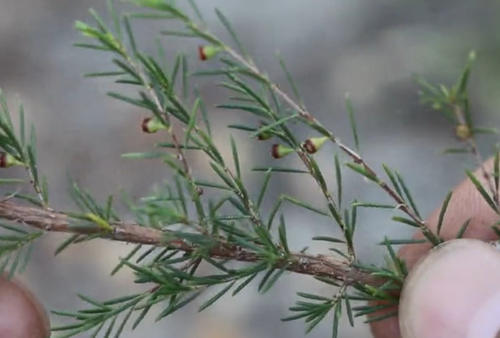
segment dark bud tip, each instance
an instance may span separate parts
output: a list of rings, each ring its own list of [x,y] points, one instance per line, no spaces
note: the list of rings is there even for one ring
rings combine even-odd
[[[151,121],[152,118],[150,117],[146,118],[144,118],[141,125],[142,129],[143,132],[147,133],[151,133],[150,129],[149,131],[148,125],[149,121]]]
[[[198,47],[199,59],[203,61],[207,60],[207,56],[204,49],[204,46],[200,46]]]
[[[313,142],[309,139],[308,139],[304,142],[303,146],[306,151],[311,154],[316,153],[317,151],[317,149]]]
[[[277,144],[274,144],[272,147],[271,153],[273,158],[277,159],[280,158],[279,153],[279,146],[281,145]]]
[[[7,166],[7,154],[5,152],[1,152],[0,155],[0,168],[6,168]]]
[[[199,46],[198,49],[199,58],[203,61],[211,59],[217,55],[217,54],[223,50],[222,47],[214,45],[206,45],[204,46]]]
[[[13,156],[5,152],[0,152],[0,168],[8,168],[13,166],[17,166],[24,165],[24,163],[18,160]]]
[[[304,141],[303,146],[302,144],[303,148],[310,154],[313,154],[317,152],[325,143],[329,138],[327,137],[318,137],[314,138],[310,138]]]

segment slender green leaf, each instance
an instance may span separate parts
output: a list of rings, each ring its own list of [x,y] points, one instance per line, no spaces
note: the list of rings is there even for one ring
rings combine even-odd
[[[283,195],[282,194],[281,199],[289,202],[298,206],[309,210],[324,216],[328,216],[328,213],[311,205],[310,204],[292,197],[287,195]]]
[[[242,54],[245,56],[248,56],[248,53],[239,39],[236,33],[232,27],[229,21],[223,14],[220,10],[216,9],[215,10],[216,14],[219,19],[222,23],[231,36],[233,40]]]
[[[450,191],[447,195],[442,205],[439,216],[437,227],[437,235],[439,236],[443,223],[444,217],[450,200],[452,196],[453,191]]]
[[[189,122],[186,129],[184,147],[187,147],[190,139],[191,138],[191,134],[196,124],[196,116],[199,106],[200,100],[197,98],[193,105],[193,107],[191,111]]]
[[[394,174],[390,168],[387,165],[383,164],[383,168],[390,180],[394,188],[400,197],[403,197],[402,192],[396,179]]]
[[[137,245],[129,252],[125,258],[121,259],[119,264],[111,271],[111,276],[115,275],[125,264],[127,262],[142,248],[142,245],[140,244],[138,245]]]
[[[355,202],[351,204],[354,207],[358,207],[375,208],[390,209],[394,209],[395,207],[394,205],[388,204],[369,203],[363,202]]]
[[[284,173],[295,173],[308,174],[309,172],[305,170],[295,169],[291,168],[279,167],[255,167],[257,168],[252,168],[252,171],[262,172],[266,172],[271,171],[269,172]]]
[[[325,241],[335,243],[345,243],[345,241],[341,239],[333,238],[335,237],[323,236],[316,236],[312,238],[312,240],[321,241]]]
[[[284,217],[282,213],[280,216],[280,224],[278,229],[279,231],[279,237],[281,246],[282,246],[286,253],[289,253],[288,240],[287,241],[286,227]]]
[[[79,234],[75,234],[70,236],[62,242],[61,243],[56,249],[54,255],[58,255],[60,253],[70,245],[82,235]]]
[[[368,179],[372,181],[377,182],[377,178],[373,173],[369,171],[362,165],[355,163],[346,163],[346,166],[353,170],[353,171],[357,172]]]
[[[214,303],[225,294],[226,294],[229,289],[236,283],[234,282],[232,282],[225,287],[215,295],[211,298],[205,302],[200,306],[198,311],[200,312],[212,305]]]
[[[342,202],[342,176],[339,158],[337,154],[335,154],[335,174],[337,186],[337,191],[338,207],[341,208]]]
[[[497,151],[495,154],[494,161],[493,180],[494,178],[495,191],[498,193],[500,186],[499,182],[500,180],[500,153]]]
[[[251,134],[251,137],[256,137],[260,134],[270,131],[279,126],[281,126],[290,120],[294,119],[300,116],[300,113],[296,113],[289,116],[287,116],[267,125],[264,126],[258,129],[258,130]]]
[[[401,245],[416,244],[420,244],[425,243],[428,241],[424,239],[387,239],[382,242],[378,243],[380,245],[388,245],[386,244],[393,245]]]
[[[406,218],[400,217],[392,217],[392,221],[393,220],[397,222],[403,223],[414,227],[420,227],[420,225],[414,221]]]
[[[203,24],[204,20],[203,16],[196,3],[195,0],[188,0],[188,2],[191,7],[200,21],[201,21]]]
[[[353,326],[354,328],[354,320],[351,306],[349,298],[349,296],[346,292],[344,295],[345,305],[346,311],[348,315],[349,322],[352,328]]]
[[[264,181],[260,190],[257,201],[257,208],[260,208],[261,205],[265,195],[268,185],[272,175],[272,168],[267,168],[266,173],[266,177],[265,175]]]
[[[332,332],[332,338],[337,338],[338,334],[339,321],[341,316],[341,303],[339,300],[335,306],[334,310],[334,314]]]
[[[457,233],[456,238],[462,238],[470,223],[472,219],[470,218],[466,220],[460,228],[458,232]]]
[[[237,178],[241,180],[241,172],[239,159],[237,147],[233,137],[231,134],[230,141],[235,168],[237,176]]]
[[[488,193],[483,186],[471,171],[467,170],[466,169],[466,174],[474,185],[478,191],[487,203],[495,212],[495,213],[499,213],[498,207],[492,198]]]
[[[359,151],[360,148],[359,143],[359,138],[356,123],[354,114],[354,110],[352,104],[349,93],[346,93],[345,98],[345,103],[347,111],[349,115],[349,119],[354,140],[356,150]]]
[[[185,100],[188,96],[189,92],[188,73],[189,72],[187,59],[185,55],[183,54],[181,59],[182,61],[182,94]]]
[[[409,189],[408,188],[401,175],[397,172],[396,173],[396,177],[405,194],[405,195],[411,206],[416,215],[420,218],[421,218],[420,214],[414,202],[411,194]]]
[[[303,101],[300,94],[297,86],[291,74],[288,69],[284,60],[278,52],[277,56],[281,67],[286,76],[288,82],[293,92],[295,97],[299,102],[302,107],[303,105]]]

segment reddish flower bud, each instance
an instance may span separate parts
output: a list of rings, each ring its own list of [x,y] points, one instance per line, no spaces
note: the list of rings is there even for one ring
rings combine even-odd
[[[208,60],[212,58],[217,55],[221,50],[222,52],[222,48],[217,46],[211,45],[207,45],[205,46],[200,46],[198,47],[199,57],[202,61]]]
[[[158,118],[154,117],[148,117],[143,120],[141,125],[142,129],[143,132],[148,133],[155,133],[160,130],[165,129],[168,127],[161,121]]]
[[[325,136],[326,137],[311,138],[306,140],[303,144],[304,149],[309,153],[312,154],[317,152],[329,138]]]
[[[19,161],[13,156],[5,152],[0,152],[0,168],[6,168],[18,165],[24,165],[24,163]]]
[[[282,158],[287,155],[293,152],[294,150],[291,148],[284,146],[280,144],[274,144],[271,151],[272,157],[277,159]]]
[[[472,135],[470,128],[466,125],[464,124],[460,124],[456,126],[455,130],[455,134],[458,139],[462,141],[464,141],[470,138]]]

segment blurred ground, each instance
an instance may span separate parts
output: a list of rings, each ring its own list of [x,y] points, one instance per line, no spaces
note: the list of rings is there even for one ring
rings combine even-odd
[[[473,113],[478,124],[498,125],[500,40],[497,33],[500,27],[498,2],[481,0],[401,1],[383,0],[365,1],[319,0],[315,1],[283,0],[267,1],[199,0],[200,5],[215,32],[224,32],[212,12],[213,7],[220,7],[231,20],[257,61],[276,81],[286,84],[274,55],[279,50],[295,77],[310,110],[345,141],[352,143],[343,100],[345,92],[350,92],[360,128],[362,154],[373,164],[387,163],[402,172],[412,187],[421,210],[426,214],[438,205],[449,189],[463,178],[463,168],[472,166],[471,161],[439,154],[442,149],[454,144],[451,130],[443,117],[418,104],[417,89],[410,76],[417,72],[447,84],[457,76],[470,49],[475,49],[479,57],[473,71],[471,86]],[[65,210],[72,206],[67,196],[68,174],[97,196],[128,191],[132,197],[139,197],[168,175],[165,168],[151,163],[126,161],[120,158],[120,153],[147,150],[155,139],[140,132],[141,113],[104,95],[113,88],[109,82],[82,78],[82,73],[107,69],[108,59],[101,54],[71,47],[78,37],[72,28],[75,19],[88,19],[87,8],[104,9],[103,1],[21,0],[0,0],[0,86],[9,96],[12,106],[22,99],[29,119],[38,127],[40,168],[48,177],[53,207]],[[288,275],[268,296],[261,297],[250,287],[236,299],[227,298],[200,315],[194,305],[157,324],[147,321],[128,337],[175,337],[182,338],[213,337],[255,338],[303,337],[303,322],[281,323],[297,291],[331,292],[308,278]],[[22,278],[49,309],[75,309],[80,305],[74,295],[78,292],[100,298],[122,295],[133,289],[130,276],[124,271],[112,278],[108,275],[118,258],[127,252],[128,246],[98,242],[76,246],[57,258],[53,258],[53,251],[62,236],[48,236],[39,245],[28,271]],[[364,211],[360,215],[357,243],[360,257],[367,262],[380,261],[384,252],[374,245],[387,233],[399,239],[411,231],[390,222],[391,212]],[[289,232],[295,249],[311,244],[307,239],[316,234],[331,234],[332,226],[323,220],[311,219],[307,214],[289,209]],[[384,198],[378,190],[353,175],[346,174],[346,200],[379,201]],[[245,145],[245,138],[238,135],[238,142],[246,156],[243,160],[244,168],[269,161],[266,146]],[[285,183],[289,191],[313,201],[320,198],[311,184],[281,178],[272,184],[276,194]],[[222,145],[227,139],[226,124],[241,117],[212,108],[211,113],[217,121],[218,140]],[[164,39],[167,51],[185,50],[196,65],[196,42]],[[224,92],[205,80],[199,89],[212,107],[223,100]],[[141,45],[152,49],[151,35],[168,24],[157,22],[149,26],[141,24],[139,28]],[[355,330],[343,325],[339,337],[370,337],[369,332],[360,319]],[[323,337],[330,335],[331,322],[325,321],[308,336]],[[332,174],[332,153],[332,149],[320,153],[320,162]],[[495,139],[489,137],[480,142],[484,153],[489,154]],[[249,180],[258,182],[259,176],[248,173]]]

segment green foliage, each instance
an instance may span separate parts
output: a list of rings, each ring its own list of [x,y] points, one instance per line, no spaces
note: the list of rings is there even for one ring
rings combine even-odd
[[[339,318],[341,314],[342,302],[341,294],[337,294],[332,298],[325,297],[318,295],[300,292],[296,294],[303,300],[297,301],[295,306],[289,308],[289,310],[295,314],[282,319],[282,321],[289,321],[303,318],[307,324],[306,329],[306,333],[308,333],[322,321],[329,312],[333,312],[333,326],[332,337],[337,337],[338,324]]]
[[[93,24],[76,21],[75,27],[86,40],[75,46],[105,52],[111,60],[109,69],[87,73],[86,77],[108,77],[133,90],[106,93],[111,97],[149,113],[146,122],[153,120],[157,126],[144,132],[163,132],[166,139],[143,151],[122,154],[125,159],[152,160],[169,168],[171,176],[138,201],[126,201],[140,229],[162,234],[156,242],[139,241],[111,272],[112,276],[124,268],[133,270],[136,284],[147,285],[147,291],[104,301],[78,295],[88,307],[75,312],[53,311],[56,315],[67,318],[69,323],[51,329],[63,338],[83,333],[118,337],[129,322],[133,330],[155,306],[158,321],[197,299],[205,297],[198,311],[203,311],[224,297],[235,296],[255,280],[260,293],[269,292],[288,271],[310,274],[330,289],[328,296],[302,292],[285,321],[305,319],[307,333],[331,314],[332,337],[337,337],[340,316],[346,314],[352,326],[356,317],[367,316],[367,322],[392,316],[408,271],[404,263],[396,254],[392,246],[424,243],[439,244],[442,240],[439,236],[452,194],[445,199],[439,217],[437,231],[432,231],[421,217],[410,187],[399,172],[383,165],[388,182],[359,155],[359,136],[351,100],[347,95],[345,102],[356,152],[340,141],[308,111],[290,72],[280,55],[279,62],[293,94],[293,99],[257,67],[227,18],[218,10],[214,13],[231,38],[230,45],[207,30],[201,13],[194,0],[188,0],[185,7],[177,6],[175,1],[151,0],[133,0],[140,13],[117,13],[112,1],[107,1],[112,28],[92,9]],[[248,136],[248,143],[262,142],[272,148],[271,141],[296,154],[300,163],[291,167],[282,163],[244,167],[237,140],[229,134],[230,156],[216,143],[212,133],[209,110],[199,92],[192,89],[191,82],[201,76],[216,79],[218,85],[228,93],[227,101],[216,106],[239,114],[249,114],[250,122],[227,126]],[[365,265],[357,258],[354,244],[358,208],[393,209],[398,213],[392,220],[414,227],[423,233],[424,240],[385,238],[381,244],[388,250],[385,266]],[[70,219],[67,232],[74,232],[56,248],[56,255],[74,244],[99,238],[111,239],[124,225],[114,210],[112,195],[103,203],[74,183],[71,195],[79,210],[65,213]],[[469,109],[467,87],[471,65],[475,55],[471,54],[468,62],[457,82],[450,87],[433,85],[421,78],[422,100],[449,118],[456,128],[455,133],[465,147],[458,150],[471,153],[480,159],[474,136],[489,130],[474,127]],[[12,157],[11,163],[26,167],[37,196],[13,193],[12,197],[27,200],[48,210],[47,181],[38,173],[35,132],[25,132],[24,111],[20,107],[18,128],[14,128],[4,95],[0,93],[0,148]],[[158,32],[161,38],[188,38],[203,42],[201,53],[206,46],[219,61],[210,63],[209,69],[200,70],[188,55],[179,54],[169,60],[159,42],[157,54],[145,53],[134,36],[134,24],[137,19],[158,19],[173,23],[172,28]],[[326,242],[338,265],[324,255],[310,255],[306,247],[298,252],[289,241],[291,231],[284,218],[289,207],[321,216],[341,232],[314,236],[312,240]],[[0,234],[0,255],[3,271],[8,269],[10,275],[25,265],[33,243],[43,232],[29,232],[7,224],[0,224],[8,234]],[[388,203],[344,201],[343,164],[380,188],[392,200]],[[271,181],[278,174],[300,178],[308,177],[323,197],[323,203],[305,201],[303,196],[280,195],[274,201],[268,192]],[[335,192],[330,189],[331,183],[312,153],[296,135],[299,127],[314,135],[308,138],[336,145],[331,165],[334,171]],[[498,213],[499,157],[497,152],[493,173],[483,173],[485,184],[467,170],[467,175],[488,204]],[[210,165],[203,175],[197,174],[188,161],[190,151],[205,158]],[[255,190],[246,183],[248,171],[261,178],[261,182]],[[364,279],[350,280],[346,271],[358,271]],[[332,269],[329,273],[309,267],[319,263]],[[463,237],[470,220],[463,224],[456,237]],[[21,183],[16,179],[3,178],[0,183]],[[201,59],[210,62],[206,54]],[[204,296],[208,288],[212,295]]]
[[[0,88],[0,148],[7,154],[2,156],[10,156],[11,160],[4,160],[7,162],[3,167],[14,166],[20,166],[25,168],[28,173],[34,189],[37,195],[36,197],[28,195],[24,199],[32,201],[35,204],[47,205],[48,201],[48,190],[45,177],[41,177],[38,170],[37,159],[36,137],[33,124],[28,135],[26,131],[25,119],[24,114],[24,109],[22,105],[19,108],[19,126],[15,127],[12,121],[10,110],[5,95]],[[3,183],[14,183],[15,181],[4,180]],[[20,197],[15,192],[12,197]]]
[[[15,273],[21,273],[25,268],[30,258],[35,240],[39,238],[44,233],[41,231],[29,231],[7,224],[0,224],[0,228],[2,229],[2,233],[0,233],[0,272],[2,275],[6,274],[8,278],[12,278]]]

